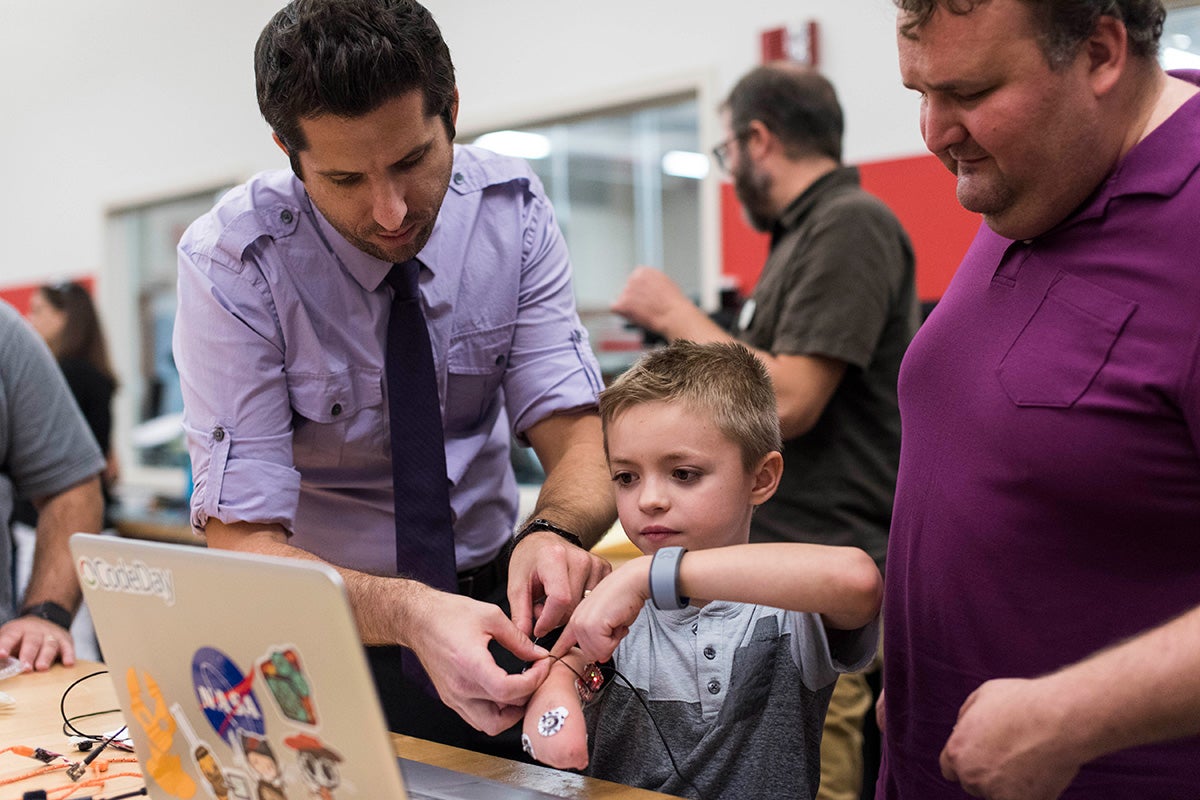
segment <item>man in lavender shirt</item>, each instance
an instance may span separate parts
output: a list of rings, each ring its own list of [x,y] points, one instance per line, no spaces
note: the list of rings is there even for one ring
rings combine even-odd
[[[938,800],[972,795],[1002,800],[1195,798],[1200,790],[1200,384],[1200,72],[1164,73],[1155,58],[1165,12],[1159,0],[897,0],[900,66],[905,84],[921,94],[921,129],[927,144],[957,177],[957,199],[985,222],[944,297],[908,349],[898,384],[903,433],[885,598],[884,763],[877,795],[893,800]]]
[[[615,518],[595,404],[602,380],[574,306],[566,248],[538,179],[524,162],[452,144],[458,99],[449,52],[431,15],[416,2],[297,0],[278,12],[260,35],[255,61],[260,108],[292,170],[263,173],[230,192],[188,229],[179,246],[179,306],[174,345],[185,401],[185,423],[195,482],[190,519],[212,547],[327,560],[344,576],[365,645],[410,647],[425,667],[445,707],[405,680],[385,647],[368,647],[390,728],[484,750],[494,744],[470,729],[493,735],[520,721],[527,698],[545,675],[545,658],[525,674],[507,674],[487,650],[491,640],[523,662],[546,654],[532,640],[564,622],[584,592],[606,575],[610,566],[569,539],[593,545]],[[441,408],[460,594],[444,592],[398,575],[384,357],[392,290],[384,280],[393,264],[416,257],[421,261],[420,296],[431,340]],[[518,504],[508,448],[513,435],[532,445],[547,472],[533,516],[542,520],[510,547]],[[513,619],[492,602],[508,597]]]

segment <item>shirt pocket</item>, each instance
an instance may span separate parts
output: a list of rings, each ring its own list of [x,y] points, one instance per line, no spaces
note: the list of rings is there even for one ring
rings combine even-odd
[[[998,374],[1002,386],[1014,404],[1024,407],[1070,408],[1082,397],[1102,368],[1137,304],[1079,277],[1060,272],[1051,284],[1038,308],[1001,361]]]
[[[469,432],[480,428],[482,424],[493,419],[500,400],[499,388],[508,365],[515,326],[515,322],[496,328],[459,333],[452,337],[447,355],[447,378],[445,404],[445,425],[448,432]]]
[[[383,403],[382,373],[379,369],[356,367],[328,373],[287,373],[289,397],[293,411],[293,450],[295,464],[314,467],[353,466],[376,461],[384,454],[386,410]]]

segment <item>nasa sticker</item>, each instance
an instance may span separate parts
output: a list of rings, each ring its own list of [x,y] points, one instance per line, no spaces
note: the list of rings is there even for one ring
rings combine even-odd
[[[223,653],[215,648],[205,647],[196,651],[191,665],[195,693],[206,718],[215,731],[227,742],[233,741],[238,733],[262,737],[265,731],[264,721],[260,705],[252,689],[254,673],[246,675]]]

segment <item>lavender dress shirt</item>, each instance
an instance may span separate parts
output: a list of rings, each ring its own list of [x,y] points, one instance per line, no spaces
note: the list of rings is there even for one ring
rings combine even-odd
[[[383,281],[392,265],[365,254],[341,237],[312,205],[301,182],[288,171],[264,172],[224,196],[213,210],[191,225],[179,244],[179,304],[173,349],[183,388],[186,435],[193,468],[192,526],[201,532],[209,519],[279,524],[291,532],[291,543],[338,565],[379,574],[395,574],[395,539],[384,356],[391,290]],[[540,182],[525,162],[457,145],[451,182],[431,238],[417,257],[423,262],[420,291],[432,343],[443,418],[458,570],[487,563],[510,536],[517,514],[517,491],[509,456],[510,441],[553,413],[593,407],[603,383],[575,308],[568,252]]]

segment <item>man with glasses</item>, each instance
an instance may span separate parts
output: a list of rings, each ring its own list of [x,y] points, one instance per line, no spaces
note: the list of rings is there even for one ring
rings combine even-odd
[[[769,370],[775,387],[784,438],[785,469],[778,493],[755,514],[750,535],[753,541],[796,541],[857,545],[871,554],[883,571],[899,455],[900,423],[895,394],[900,360],[919,323],[911,244],[900,223],[882,202],[860,189],[857,170],[840,163],[844,116],[832,85],[818,73],[792,64],[779,63],[756,68],[739,81],[720,110],[727,135],[713,151],[717,164],[730,175],[745,215],[753,226],[772,235],[769,258],[732,334],[721,329],[659,270],[641,266],[632,273],[613,310],[665,338],[711,341],[735,338],[752,347]],[[862,728],[872,695],[863,675],[842,675],[832,701],[823,738],[821,798],[858,798],[863,774]]]

